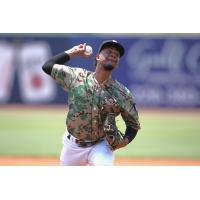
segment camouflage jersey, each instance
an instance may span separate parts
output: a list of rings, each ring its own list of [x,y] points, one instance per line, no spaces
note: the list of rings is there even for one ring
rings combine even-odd
[[[68,91],[68,100],[69,110],[66,121],[68,132],[78,139],[91,141],[99,139],[105,137],[105,133],[103,131],[103,125],[106,117],[108,113],[115,113],[117,117],[120,113],[126,125],[136,130],[140,129],[140,123],[139,125],[138,115],[133,98],[129,90],[117,81],[111,78],[102,84],[98,83],[94,76],[94,72],[88,71],[84,69],[80,68],[76,68],[63,65],[55,64],[53,67],[51,75],[63,88],[66,91]]]

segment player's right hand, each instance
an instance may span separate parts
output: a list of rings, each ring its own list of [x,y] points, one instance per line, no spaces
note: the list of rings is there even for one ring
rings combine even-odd
[[[71,58],[76,56],[89,57],[91,56],[91,54],[87,54],[85,53],[86,47],[86,43],[82,44],[80,44],[76,46],[75,46],[70,49],[66,51],[65,51],[70,57]]]

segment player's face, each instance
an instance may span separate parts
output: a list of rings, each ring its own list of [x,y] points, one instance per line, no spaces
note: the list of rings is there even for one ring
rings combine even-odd
[[[106,47],[108,48],[104,48],[100,53],[99,56],[99,60],[102,66],[107,70],[113,70],[118,65],[120,58],[120,54],[117,50],[116,48],[112,47]]]

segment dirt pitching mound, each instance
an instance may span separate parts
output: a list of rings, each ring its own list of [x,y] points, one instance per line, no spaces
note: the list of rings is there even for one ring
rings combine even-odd
[[[124,158],[120,157],[122,158],[116,158],[114,165],[117,166],[200,166],[200,160],[187,160],[167,159],[149,159],[129,158]],[[3,166],[59,166],[59,158],[55,157],[0,157],[0,165]]]

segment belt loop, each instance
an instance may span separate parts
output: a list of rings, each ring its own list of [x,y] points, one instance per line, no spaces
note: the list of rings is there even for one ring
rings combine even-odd
[[[67,137],[70,141],[75,142],[75,138],[68,132],[68,133]]]
[[[72,135],[68,134],[67,138],[70,140],[71,136]]]

